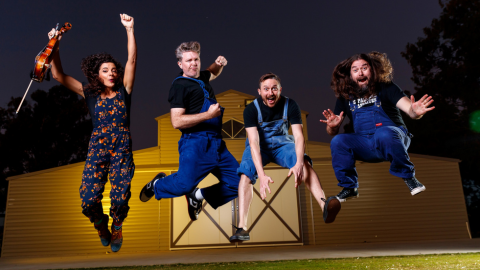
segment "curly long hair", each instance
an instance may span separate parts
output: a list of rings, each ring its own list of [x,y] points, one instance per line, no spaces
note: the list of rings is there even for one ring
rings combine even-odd
[[[88,90],[91,94],[98,93],[105,91],[105,86],[99,78],[99,69],[103,63],[112,63],[116,66],[117,72],[117,76],[115,84],[115,88],[118,88],[123,82],[124,69],[121,64],[121,63],[114,59],[110,54],[106,53],[99,53],[87,57],[82,60],[81,64],[81,68],[85,76],[87,77],[89,84],[84,87]]]
[[[393,69],[390,61],[385,53],[381,53],[374,51],[367,54],[362,53],[354,55],[338,64],[334,69],[331,82],[331,87],[334,91],[337,98],[342,97],[348,100],[353,96],[358,98],[357,84],[353,80],[351,77],[350,72],[353,62],[361,59],[366,61],[371,68],[371,78],[368,85],[368,97],[377,94],[377,83],[381,82],[386,83],[391,83],[393,76]]]

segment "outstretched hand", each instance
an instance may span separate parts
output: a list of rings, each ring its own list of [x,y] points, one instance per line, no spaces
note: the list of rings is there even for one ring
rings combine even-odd
[[[418,118],[422,116],[429,111],[433,110],[436,107],[429,107],[433,102],[434,101],[431,96],[425,95],[419,100],[416,103],[413,95],[411,95],[411,100],[412,104],[411,108],[413,112],[417,117],[415,118]]]
[[[327,120],[320,120],[320,122],[325,123],[326,123],[328,127],[333,128],[340,126],[343,121],[344,117],[343,114],[344,112],[342,111],[339,115],[335,115],[331,110],[332,109],[327,109],[329,110],[324,110],[323,114],[326,119]]]
[[[126,14],[120,14],[121,22],[124,26],[125,28],[129,29],[133,28],[134,22],[134,18]]]

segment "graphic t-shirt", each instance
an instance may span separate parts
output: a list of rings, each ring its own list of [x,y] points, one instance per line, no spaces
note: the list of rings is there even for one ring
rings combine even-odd
[[[378,83],[379,90],[378,94],[368,98],[362,98],[356,99],[351,102],[358,105],[359,108],[364,107],[373,106],[377,99],[380,99],[382,108],[390,119],[398,126],[402,126],[406,128],[405,124],[400,113],[399,108],[395,106],[401,98],[406,97],[406,94],[396,84],[392,83],[387,84],[385,83]],[[336,102],[334,113],[338,115],[343,111],[351,120],[353,123],[352,112],[350,109],[349,101],[342,97],[339,97]]]

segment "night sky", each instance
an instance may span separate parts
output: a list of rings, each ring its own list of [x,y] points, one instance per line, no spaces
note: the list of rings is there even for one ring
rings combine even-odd
[[[118,16],[121,12],[135,17],[134,26],[138,49],[138,61],[132,106],[132,132],[134,151],[157,145],[157,126],[154,118],[169,112],[168,93],[172,81],[180,71],[173,51],[181,42],[196,40],[202,44],[202,69],[206,68],[220,55],[227,57],[228,63],[221,76],[211,82],[216,94],[232,89],[257,96],[258,80],[263,73],[274,72],[282,78],[283,94],[297,101],[302,110],[308,111],[309,140],[329,142],[331,137],[326,133],[324,124],[319,122],[323,110],[334,107],[335,97],[330,87],[331,74],[335,65],[355,53],[377,51],[387,53],[394,67],[394,80],[402,89],[412,91],[414,86],[410,67],[400,54],[405,48],[408,42],[412,43],[423,36],[422,28],[430,26],[433,18],[439,17],[441,10],[437,0],[413,1],[238,1],[186,1],[4,1],[0,4],[1,46],[2,63],[0,70],[2,81],[2,93],[0,97],[0,107],[6,107],[10,98],[22,96],[30,81],[29,72],[33,69],[35,56],[48,43],[47,32],[58,23],[70,22],[74,27],[63,37],[60,51],[64,72],[83,82],[87,82],[79,66],[83,57],[100,52],[108,52],[125,65],[127,55],[127,36]],[[47,90],[58,83],[53,79],[49,82],[33,83],[29,93],[38,89]]]

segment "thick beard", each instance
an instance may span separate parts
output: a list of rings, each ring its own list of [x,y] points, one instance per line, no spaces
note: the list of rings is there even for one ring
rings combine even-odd
[[[369,94],[369,89],[368,85],[358,86],[358,83],[355,88],[355,91],[360,98],[364,97]]]

